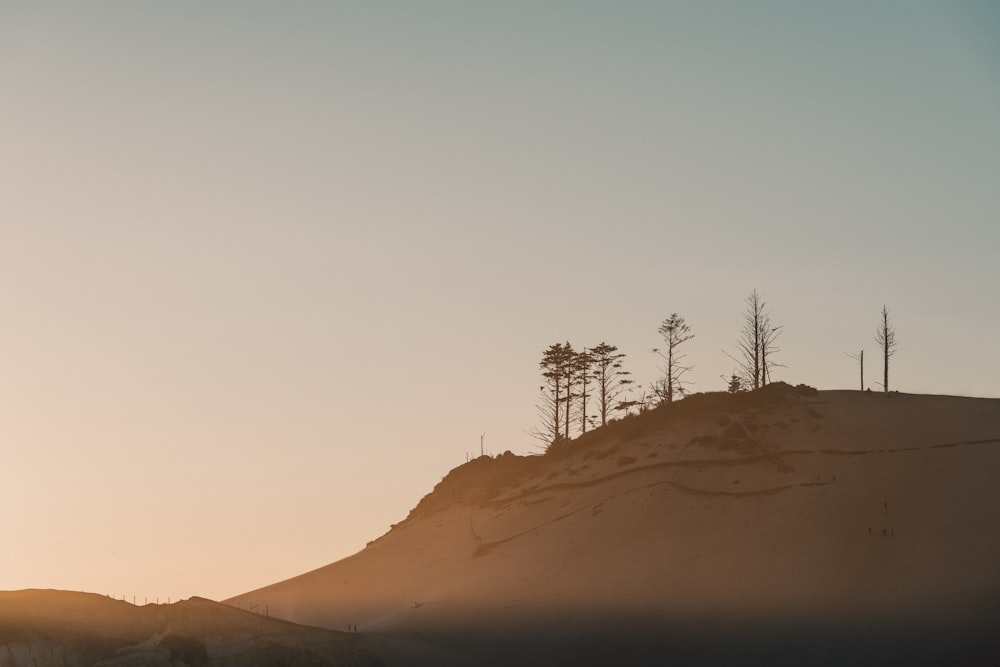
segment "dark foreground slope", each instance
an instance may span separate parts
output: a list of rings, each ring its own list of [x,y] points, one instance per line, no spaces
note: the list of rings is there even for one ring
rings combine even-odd
[[[180,667],[189,666],[222,667],[246,665],[265,667],[300,665],[304,667],[378,667],[384,663],[359,646],[359,636],[297,625],[247,612],[197,597],[170,605],[139,606],[93,594],[46,590],[0,592],[0,667]]]
[[[336,629],[353,622],[374,639],[370,645],[391,665],[451,664],[700,665],[1000,665],[1000,404],[999,400],[814,390],[776,386],[751,395],[699,395],[564,444],[544,456],[481,458],[455,469],[402,522],[358,554],[309,573],[241,596],[233,601],[264,605],[283,618]]]

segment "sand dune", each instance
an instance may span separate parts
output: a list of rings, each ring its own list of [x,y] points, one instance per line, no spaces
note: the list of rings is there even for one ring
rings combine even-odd
[[[215,667],[301,665],[305,667],[378,667],[383,662],[359,646],[360,636],[301,626],[241,610],[197,597],[170,605],[135,605],[93,594],[45,590],[29,590],[0,593],[0,667],[181,667],[185,665]]]
[[[391,664],[994,664],[1000,661],[1000,619],[1000,400],[799,389],[778,385],[752,395],[699,395],[593,433],[541,457],[479,458],[454,470],[401,522],[358,554],[306,574],[234,598],[233,603],[267,605],[273,614],[299,623],[339,629],[355,624],[371,637],[366,645]]]

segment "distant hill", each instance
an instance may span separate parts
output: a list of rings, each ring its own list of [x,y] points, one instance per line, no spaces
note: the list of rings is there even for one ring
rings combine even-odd
[[[0,667],[233,667],[245,665],[272,667],[299,665],[306,667],[380,667],[384,663],[360,646],[360,636],[301,626],[198,598],[167,605],[138,606],[94,594],[47,590],[27,590],[0,593]]]
[[[367,645],[392,665],[428,664],[873,665],[1000,664],[1000,399],[829,391],[778,384],[747,394],[705,394],[620,421],[536,457],[504,456],[478,458],[451,471],[401,522],[358,554],[311,572],[234,598],[233,603],[267,605],[272,614],[300,623],[342,629],[353,623],[373,637]]]

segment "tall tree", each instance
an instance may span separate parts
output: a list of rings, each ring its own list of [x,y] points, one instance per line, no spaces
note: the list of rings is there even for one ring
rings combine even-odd
[[[762,322],[760,339],[761,345],[761,386],[771,383],[771,372],[773,368],[780,367],[784,365],[774,362],[773,355],[781,351],[777,346],[776,341],[783,328],[782,326],[772,326],[770,319],[770,315],[766,314]]]
[[[544,383],[540,387],[540,401],[538,407],[538,412],[542,423],[540,427],[530,431],[533,436],[549,446],[560,439],[565,399],[566,370],[568,353],[565,346],[560,343],[555,343],[545,350],[539,365]]]
[[[619,352],[616,346],[602,342],[589,350],[592,358],[592,367],[591,376],[594,382],[600,417],[600,425],[603,426],[607,423],[609,411],[615,408],[614,400],[622,394],[633,381],[629,378],[630,372],[623,369],[622,361],[626,355]]]
[[[680,345],[694,337],[684,319],[676,313],[672,313],[661,324],[658,330],[665,342],[665,348],[654,348],[653,351],[661,356],[665,361],[665,365],[662,369],[664,376],[650,387],[658,403],[672,403],[675,393],[684,396],[686,384],[683,379],[684,374],[691,370],[693,366],[686,366],[683,362],[686,356],[677,349]]]
[[[578,392],[576,395],[580,400],[579,412],[581,433],[586,433],[588,422],[587,401],[590,396],[589,388],[592,377],[593,357],[590,349],[586,348],[580,352],[576,353],[573,360],[574,374],[577,379],[577,386]]]
[[[889,324],[888,311],[884,304],[881,315],[881,320],[878,326],[876,334],[876,340],[883,353],[883,380],[882,384],[884,393],[889,391],[889,358],[894,355],[897,347],[895,332],[894,328]]]
[[[564,420],[564,432],[563,437],[568,440],[570,436],[570,424],[572,400],[575,396],[573,392],[574,387],[577,382],[575,361],[576,353],[571,344],[568,341],[563,344],[563,353],[560,359],[562,366],[561,370],[565,385],[564,384],[563,399],[565,403],[563,412]]]
[[[747,308],[744,314],[744,325],[737,343],[737,357],[726,353],[738,366],[738,373],[745,388],[758,389],[771,381],[771,369],[780,366],[773,359],[773,355],[780,351],[775,343],[783,327],[772,325],[770,318],[770,313],[766,311],[766,304],[755,288],[746,300]]]

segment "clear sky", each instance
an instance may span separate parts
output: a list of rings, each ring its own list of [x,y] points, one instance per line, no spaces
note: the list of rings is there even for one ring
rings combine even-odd
[[[0,2],[0,588],[53,587],[143,597],[226,597],[333,562],[382,534],[485,438],[487,451],[531,453],[540,352],[552,342],[617,344],[641,385],[657,377],[657,324],[673,310],[685,316],[697,337],[685,345],[697,391],[723,389],[748,292],[758,288],[784,331],[775,379],[827,388],[855,388],[857,365],[844,355],[865,348],[871,384],[879,372],[874,334],[880,308],[887,304],[900,341],[890,384],[901,391],[999,396],[1000,300],[1000,10],[994,2],[163,2]]]

